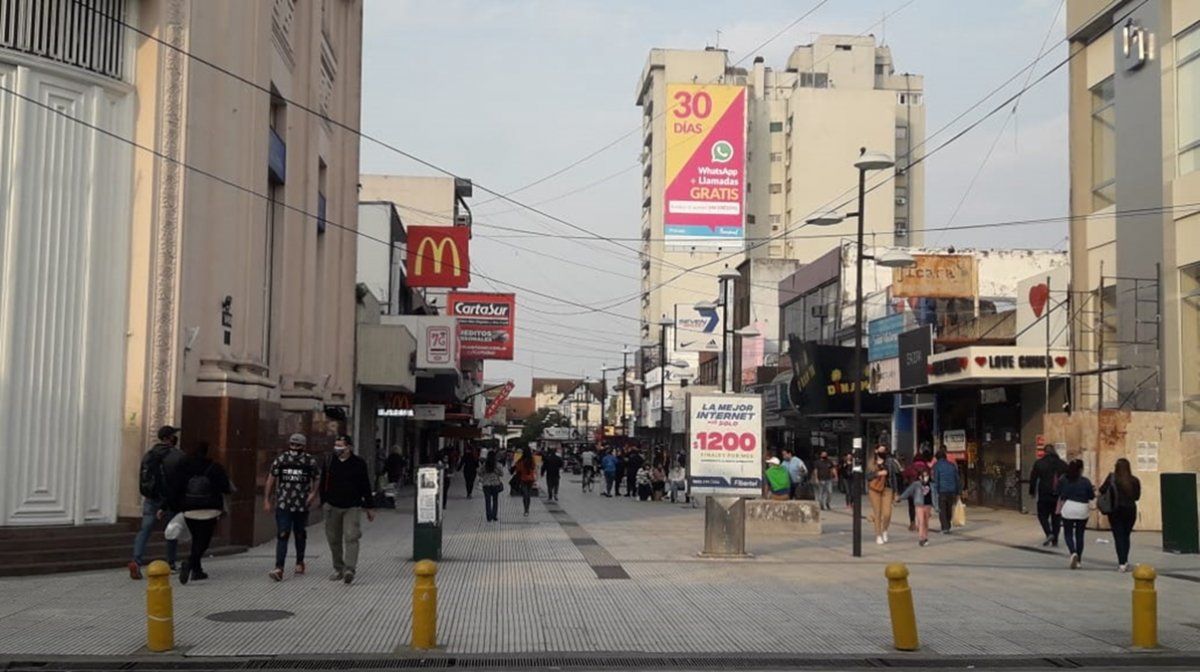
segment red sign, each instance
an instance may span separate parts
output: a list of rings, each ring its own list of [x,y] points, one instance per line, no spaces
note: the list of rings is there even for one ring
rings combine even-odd
[[[485,419],[493,417],[499,409],[499,408],[507,399],[514,387],[513,381],[509,381],[501,389],[498,395],[490,401],[486,408],[484,415]]]
[[[468,286],[470,281],[469,248],[469,229],[465,227],[412,226],[407,228],[407,253],[406,262],[407,284],[412,287],[444,287],[459,288]]]
[[[512,360],[515,317],[515,294],[460,292],[451,292],[448,297],[448,315],[457,318],[460,351],[462,359]]]

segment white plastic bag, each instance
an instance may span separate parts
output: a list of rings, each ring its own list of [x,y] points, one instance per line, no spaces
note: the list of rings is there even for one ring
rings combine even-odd
[[[168,522],[164,535],[167,540],[184,540],[188,538],[188,529],[186,523],[184,513],[178,513]]]

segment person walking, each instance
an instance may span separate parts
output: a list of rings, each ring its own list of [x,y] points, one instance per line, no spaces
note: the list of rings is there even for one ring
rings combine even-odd
[[[547,501],[558,501],[558,496],[561,474],[564,462],[562,458],[558,455],[557,448],[551,447],[546,455],[543,456],[540,472],[545,477],[547,488]]]
[[[1089,504],[1095,497],[1095,488],[1088,478],[1082,475],[1084,465],[1082,460],[1076,459],[1069,462],[1064,477],[1059,480],[1056,494],[1059,501],[1059,512],[1062,518],[1064,530],[1064,538],[1070,554],[1070,569],[1076,569],[1080,566],[1083,552],[1086,523],[1091,514]]]
[[[613,497],[612,490],[616,482],[619,495],[619,460],[614,451],[609,450],[601,459],[601,468],[603,472],[605,480],[605,490],[602,496],[609,497]]]
[[[140,527],[134,541],[132,558],[127,567],[131,579],[139,581],[142,577],[142,567],[146,565],[145,554],[150,535],[159,521],[169,522],[175,513],[163,507],[164,503],[170,501],[173,496],[171,489],[175,474],[185,456],[178,446],[180,429],[166,424],[157,430],[157,443],[146,452],[141,459],[139,471],[139,490],[142,497],[142,513]],[[177,567],[178,540],[166,540],[167,562],[173,571]]]
[[[1044,534],[1043,547],[1050,546],[1057,547],[1059,535],[1062,524],[1062,519],[1058,512],[1058,502],[1055,493],[1058,481],[1066,472],[1067,464],[1057,453],[1053,446],[1047,446],[1044,455],[1036,460],[1031,470],[1029,482],[1029,496],[1036,496],[1036,514]]]
[[[460,469],[463,473],[467,499],[472,499],[479,464],[479,460],[473,447],[467,447],[460,461]]]
[[[488,523],[498,521],[499,495],[503,492],[504,486],[500,467],[497,460],[497,451],[493,450],[488,452],[479,477],[480,485],[485,497],[485,518]]]
[[[827,451],[821,450],[818,460],[814,463],[813,474],[813,480],[817,490],[817,498],[820,509],[825,510],[831,510],[831,504],[833,488],[838,479],[837,466],[829,457]]]
[[[532,452],[529,448],[525,448],[522,452],[521,456],[514,465],[512,471],[523,500],[524,516],[528,518],[532,490],[537,481],[538,475]]]
[[[337,438],[334,445],[334,454],[327,464],[321,481],[320,494],[325,516],[325,531],[334,570],[328,579],[351,584],[355,578],[359,551],[359,540],[362,536],[361,517],[364,510],[369,523],[375,519],[369,476],[366,461],[354,454],[351,438],[345,434]]]
[[[956,463],[948,458],[945,450],[939,450],[932,471],[932,482],[937,494],[937,509],[939,514],[940,530],[943,534],[950,533],[953,511],[961,492],[959,473]]]
[[[305,558],[309,512],[318,495],[320,469],[316,459],[306,451],[307,440],[305,434],[295,433],[289,437],[288,450],[278,456],[271,465],[264,490],[264,511],[271,512],[273,506],[277,531],[275,561],[275,567],[269,574],[270,578],[277,582],[283,579],[289,539],[294,536],[296,556],[294,574],[300,576],[306,573]]]
[[[904,486],[907,488],[917,481],[922,470],[928,470],[929,466],[920,453],[916,453],[911,461],[904,469],[902,473]],[[917,505],[912,498],[908,498],[909,531],[913,531],[917,530],[916,512]]]
[[[854,489],[854,459],[852,453],[846,453],[842,457],[838,466],[838,481],[842,492],[845,498],[845,508],[849,509],[853,507]]]
[[[791,477],[786,467],[782,466],[781,461],[778,457],[772,456],[766,462],[765,480],[771,500],[786,500],[790,497],[791,483]]]
[[[908,499],[911,503],[915,502],[915,516],[919,542],[919,546],[925,547],[928,543],[928,536],[929,520],[935,504],[935,497],[928,467],[922,466],[914,480],[896,500]]]
[[[230,481],[224,467],[208,458],[209,446],[206,442],[200,442],[192,454],[183,459],[175,473],[171,501],[163,506],[164,515],[169,511],[182,512],[191,538],[191,544],[188,557],[179,568],[179,582],[185,585],[191,580],[203,580],[209,577],[203,570],[202,559],[210,545],[218,520],[224,513],[225,506],[224,497],[232,492]]]
[[[782,451],[782,464],[788,472],[790,480],[789,491],[789,499],[796,500],[804,481],[808,475],[808,469],[802,460],[796,456],[791,448],[784,448]]]
[[[880,444],[877,448],[872,468],[864,475],[868,484],[868,497],[873,513],[873,521],[876,533],[876,543],[881,545],[888,542],[888,529],[890,525],[895,494],[900,491],[900,469],[894,458],[891,457],[886,446]]]
[[[593,492],[596,472],[597,454],[589,444],[580,455],[579,459],[581,467],[582,477],[582,492]]]
[[[637,475],[644,464],[644,459],[637,449],[631,449],[626,461],[625,467],[626,483],[626,497],[634,497],[637,484]]]
[[[1100,489],[1102,509],[1108,508],[1107,515],[1113,536],[1119,572],[1129,572],[1129,556],[1131,545],[1131,535],[1137,516],[1137,502],[1140,498],[1141,492],[1140,480],[1132,475],[1129,461],[1123,457],[1116,461],[1114,471],[1108,475]],[[1103,504],[1107,498],[1109,504]]]

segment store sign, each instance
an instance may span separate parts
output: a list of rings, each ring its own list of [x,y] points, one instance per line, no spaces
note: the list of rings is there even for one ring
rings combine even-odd
[[[1044,350],[1011,346],[973,346],[943,353],[930,357],[927,369],[930,382],[952,382],[970,379],[995,379],[1034,380],[1044,378],[1048,373],[1055,376],[1065,374],[1068,361],[1065,355],[1047,356]]]
[[[753,497],[761,496],[763,473],[763,402],[760,395],[731,394],[687,394],[687,435],[690,448],[688,466],[692,494]]]
[[[789,357],[792,363],[792,378],[789,388],[789,399],[799,412],[806,415],[849,413],[853,411],[853,400],[855,387],[860,385],[863,392],[861,399],[863,411],[869,413],[889,413],[893,407],[891,398],[870,393],[870,367],[864,360],[861,374],[855,374],[854,348],[803,342],[793,336],[789,341]]]
[[[432,421],[445,421],[445,406],[440,404],[418,404],[413,407],[413,416],[415,420]]]
[[[664,200],[664,237],[667,244],[698,246],[741,246],[744,238],[744,208],[746,177],[745,155],[746,137],[746,88],[741,86],[698,84],[667,84],[668,105],[665,122],[666,172]]]
[[[872,362],[884,359],[897,358],[899,354],[899,347],[898,338],[901,333],[915,327],[915,314],[909,311],[871,320],[868,324],[868,360]]]
[[[457,326],[455,318],[443,316],[420,316],[414,315],[392,316],[380,316],[381,325],[402,325],[417,339],[415,368],[419,370],[433,371],[458,372],[459,352],[457,333]]]
[[[456,226],[407,226],[406,283],[411,287],[446,287],[455,288],[468,286],[470,281],[469,264],[469,228]]]
[[[878,394],[896,392],[901,389],[899,371],[900,373],[899,358],[893,358],[875,361],[870,364],[870,392]]]
[[[1002,404],[1007,402],[1006,388],[1001,387],[995,388],[984,388],[980,389],[980,405]]]
[[[495,398],[489,401],[484,413],[484,418],[489,419],[493,417],[508,398],[511,392],[515,388],[513,381],[508,381],[501,389]]]
[[[411,402],[411,396],[403,393],[393,392],[382,396],[379,400],[376,413],[377,417],[388,418],[410,418],[414,416],[413,406]]]
[[[513,360],[515,315],[515,295],[498,293],[452,292],[447,297],[447,313],[458,320],[458,337],[463,359]]]
[[[947,453],[963,453],[967,452],[967,440],[965,430],[947,430],[943,432],[943,443]]]
[[[1037,274],[1018,283],[1016,298],[1016,345],[1024,347],[1039,347],[1045,350],[1049,336],[1052,353],[1069,351],[1068,307],[1070,274],[1068,266],[1061,266]]]
[[[932,350],[932,327],[928,325],[902,333],[898,338],[899,360],[899,381],[901,389],[908,389],[925,386],[929,381],[928,361]]]
[[[913,255],[915,264],[909,267],[893,269],[892,297],[943,298],[972,298],[977,295],[978,285],[976,263],[974,255]]]
[[[675,304],[675,350],[687,352],[721,352],[722,346],[723,327],[720,309],[716,307],[697,308],[691,304]]]

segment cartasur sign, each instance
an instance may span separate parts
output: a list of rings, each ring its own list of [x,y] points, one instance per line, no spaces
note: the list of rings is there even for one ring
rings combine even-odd
[[[459,344],[462,358],[469,359],[512,360],[515,318],[515,295],[496,293],[451,292],[447,300],[449,316],[457,318]]]
[[[745,87],[721,85],[669,84],[667,88],[669,107],[666,113],[666,185],[664,197],[664,237],[667,244],[698,246],[741,246],[744,236],[746,97]]]

